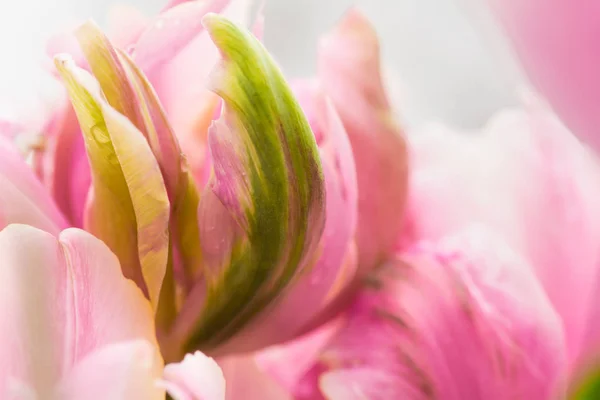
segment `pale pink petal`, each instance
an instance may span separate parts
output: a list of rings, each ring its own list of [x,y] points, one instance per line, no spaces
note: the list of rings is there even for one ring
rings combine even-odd
[[[230,0],[206,0],[204,1],[187,1],[165,11],[158,16],[139,37],[135,44],[133,56],[137,64],[148,73],[161,64],[169,61],[174,57],[197,36],[204,31],[201,21],[203,16],[210,12],[220,13]]]
[[[85,66],[86,65],[83,53],[73,33],[76,26],[71,27],[50,37],[46,44],[46,52],[51,61],[57,54],[69,54],[76,62],[79,65]],[[50,64],[49,67],[50,71],[56,72],[54,66]]]
[[[15,223],[28,224],[52,233],[57,234],[68,225],[65,219],[33,172],[25,162],[21,155],[7,138],[0,136],[0,193],[0,229],[8,224]]]
[[[195,36],[190,36],[191,30],[184,32],[183,38],[176,40],[182,45],[185,39],[189,40],[184,47],[179,46],[179,51],[170,59],[154,68],[149,68],[139,61],[135,53],[134,59],[148,76],[157,93],[185,153],[197,183],[203,183],[206,170],[208,148],[206,144],[208,129],[215,112],[219,107],[218,97],[207,90],[208,76],[219,58],[219,53],[207,34],[200,25]],[[222,14],[239,23],[247,25],[249,20],[251,0],[233,0],[223,9]],[[223,0],[209,0],[211,7],[218,5],[222,7]],[[155,36],[160,34],[160,30],[153,27],[148,30],[155,30]],[[174,28],[171,34],[176,35],[183,33]],[[147,40],[151,50],[155,43]],[[136,52],[146,53],[146,50],[137,48]],[[192,7],[183,2],[179,7]],[[200,10],[201,6],[197,4],[195,11]],[[200,23],[199,19],[189,23]],[[168,41],[164,44],[171,46]],[[194,1],[190,3],[204,3]]]
[[[319,357],[339,328],[343,325],[339,319],[317,329],[293,341],[270,347],[255,354],[255,360],[260,369],[268,374],[297,399],[304,399],[321,398],[317,385],[320,369],[312,367],[319,361]]]
[[[382,268],[370,279],[346,317],[345,325],[332,340],[321,356],[320,367],[328,371],[321,375],[320,385],[329,400],[358,399],[382,400],[389,399],[443,399],[447,400],[478,399],[540,399],[563,398],[566,367],[562,324],[528,265],[493,235],[481,229],[474,229],[434,244],[423,243]]]
[[[115,4],[109,9],[107,33],[115,45],[115,46],[128,51],[128,47],[135,43],[150,23],[150,18],[144,14],[138,9],[132,6],[124,4]]]
[[[223,371],[226,383],[226,400],[250,399],[271,400],[292,400],[292,396],[278,384],[268,375],[258,367],[252,355],[239,355],[218,360]]]
[[[82,399],[97,400],[109,399],[114,400],[145,399],[152,400],[164,400],[165,392],[157,384],[162,367],[161,363],[157,363],[157,348],[149,342],[142,340],[137,340],[104,346],[92,352],[77,363],[73,369],[68,372],[55,389],[55,394],[58,398],[66,400],[78,400]]]
[[[165,367],[162,384],[174,400],[225,400],[225,380],[220,367],[213,359],[206,356],[200,352],[196,352],[193,354],[187,354],[181,363],[169,364]]]
[[[600,3],[588,0],[488,0],[496,11],[510,37],[531,80],[552,105],[558,114],[575,134],[591,145],[596,151],[600,151],[600,115],[597,111],[600,104],[600,77],[598,73],[600,66],[600,54],[597,50],[600,39]]]
[[[483,133],[477,135],[453,132],[440,126],[411,136],[413,168],[408,211],[410,228],[405,232],[405,242],[423,238],[436,239],[476,222],[485,224],[501,234],[509,245],[524,256],[537,273],[552,303],[562,318],[565,328],[570,361],[574,362],[582,350],[581,346],[600,259],[600,209],[597,202],[600,197],[600,176],[595,159],[560,123],[554,116],[542,109],[537,108],[527,111],[515,111],[502,113],[493,119]]]
[[[358,267],[361,274],[384,260],[392,250],[396,239],[402,229],[407,182],[407,167],[406,146],[401,130],[394,120],[381,78],[378,38],[374,29],[362,14],[353,9],[349,11],[340,24],[328,35],[323,38],[319,50],[318,75],[325,92],[332,100],[344,124],[353,149],[357,172],[358,188],[358,224],[357,231]]]
[[[398,381],[396,376],[391,372],[375,368],[370,368],[358,367],[350,369],[334,370],[323,374],[320,379],[320,384],[322,392],[327,400],[372,400],[403,399],[410,400],[421,399],[425,400],[427,394],[416,388],[408,382],[402,380]],[[321,397],[315,397],[314,400],[321,400]]]
[[[0,281],[4,287],[0,292],[0,339],[0,393],[4,393],[8,379],[17,379],[24,382],[32,382],[35,389],[46,389],[86,356],[105,345],[138,338],[144,339],[155,346],[153,315],[149,304],[137,287],[123,276],[117,259],[102,242],[84,231],[73,229],[64,230],[58,239],[50,234],[26,225],[11,225],[0,232]],[[157,351],[155,363],[159,366],[162,362]]]

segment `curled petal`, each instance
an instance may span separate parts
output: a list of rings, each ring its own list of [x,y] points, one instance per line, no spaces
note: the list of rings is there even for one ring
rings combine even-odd
[[[356,265],[352,256],[357,212],[357,194],[355,168],[350,144],[343,126],[331,103],[314,82],[300,81],[293,87],[313,131],[318,146],[324,173],[326,193],[326,220],[317,260],[312,268],[297,280],[289,289],[279,303],[243,331],[238,333],[239,339],[264,346],[289,340],[322,322],[326,314],[332,314],[327,309],[338,295],[354,277]],[[292,321],[288,315],[295,315]]]
[[[364,16],[356,10],[351,10],[331,33],[323,38],[319,51],[319,78],[326,94],[330,96],[344,124],[354,152],[358,184],[358,223],[357,232],[358,266],[361,271],[365,271],[383,261],[394,248],[395,242],[402,229],[408,177],[406,145],[401,130],[394,120],[381,78],[378,40],[375,32]]]
[[[223,214],[223,223],[237,228],[220,231],[235,236],[221,239],[233,243],[217,264],[206,268],[206,287],[197,289],[203,295],[204,307],[199,319],[192,316],[192,325],[185,349],[213,347],[229,339],[273,302],[303,269],[312,265],[324,225],[324,181],[315,140],[307,122],[278,69],[258,40],[222,17],[211,15],[205,18],[204,23],[223,55],[221,67],[215,71],[213,85],[215,92],[224,99],[224,109],[219,120],[211,127],[209,142],[214,165],[214,173],[205,191],[211,191],[227,212]],[[198,313],[198,298],[193,298],[184,307],[183,313]],[[216,223],[212,219],[204,221],[200,219],[201,226]],[[182,324],[189,323],[190,314],[183,316]],[[224,295],[235,287],[235,296]],[[252,346],[252,343],[239,343],[243,346]],[[207,207],[202,199],[200,208]],[[201,235],[201,243],[206,244]]]
[[[57,56],[56,65],[66,85],[82,129],[92,172],[93,196],[91,197],[85,226],[93,233],[106,242],[119,258],[125,275],[144,289],[152,302],[156,306],[167,264],[168,242],[169,202],[160,169],[144,136],[128,119],[106,103],[96,81],[85,71],[78,68],[68,59]]]

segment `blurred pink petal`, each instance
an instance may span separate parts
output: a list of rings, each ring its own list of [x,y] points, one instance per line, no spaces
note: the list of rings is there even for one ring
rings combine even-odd
[[[157,386],[156,382],[159,376],[157,374],[160,370],[156,368],[156,353],[158,349],[149,342],[142,340],[123,342],[104,346],[92,352],[81,360],[68,373],[55,390],[58,398],[68,400],[77,400],[81,399],[98,400],[110,399],[115,400],[142,399],[155,400],[164,400],[164,391]]]
[[[342,320],[335,320],[293,341],[270,347],[256,353],[255,358],[257,364],[261,370],[268,374],[298,400],[322,399],[317,384],[321,368],[313,368],[315,363],[319,361],[319,356],[343,324]]]
[[[45,393],[76,368],[81,367],[78,373],[89,377],[89,367],[112,360],[120,364],[113,356],[125,357],[126,352],[103,351],[95,356],[90,356],[105,346],[135,339],[142,339],[157,349],[154,334],[153,315],[149,304],[134,283],[124,278],[117,259],[103,243],[84,231],[73,229],[63,230],[58,239],[49,233],[24,225],[11,225],[0,232],[0,280],[4,288],[0,291],[0,324],[3,328],[0,334],[0,393],[4,393],[13,380],[30,384],[34,390]],[[147,367],[159,375],[162,365],[160,355],[156,350]],[[117,375],[113,386],[125,385],[126,377]],[[112,372],[103,369],[102,373]],[[91,360],[85,361],[89,355]]]
[[[412,164],[411,186],[408,211],[409,227],[404,238],[405,242],[421,239],[437,239],[473,223],[482,223],[499,233],[512,248],[524,256],[542,282],[550,300],[562,318],[565,328],[570,363],[587,350],[581,346],[591,308],[597,309],[592,297],[600,259],[600,210],[597,201],[600,196],[600,177],[596,160],[551,114],[540,108],[533,108],[527,111],[504,112],[494,118],[481,134],[456,133],[440,126],[425,132],[418,132],[411,136]]]
[[[321,355],[319,367],[327,370],[321,376],[320,385],[325,397],[332,400],[372,399],[499,399],[541,399],[560,398],[564,391],[565,353],[561,321],[528,265],[494,236],[481,229],[471,229],[465,233],[431,244],[423,243],[382,267],[368,282],[346,316],[345,324]]]
[[[44,230],[53,234],[57,234],[68,225],[66,221],[32,171],[9,140],[0,134],[0,192],[0,229],[11,223],[19,223],[28,224]]]
[[[600,66],[600,54],[597,49],[600,38],[600,3],[590,0],[488,0],[496,11],[510,37],[531,80],[552,105],[559,115],[575,134],[591,145],[596,151],[600,151],[600,115],[597,111],[600,106],[600,77],[598,73]]]
[[[174,400],[225,400],[225,380],[219,365],[212,359],[199,352],[185,356],[182,362],[174,364],[169,364],[165,367],[163,376],[164,380],[162,383]]]
[[[124,4],[115,4],[109,9],[108,20],[108,26],[107,30],[108,34],[115,46],[125,50],[139,39],[140,36],[150,23],[150,18],[144,14],[138,9],[132,6]]]
[[[262,370],[258,366],[252,355],[237,355],[218,360],[223,371],[226,383],[226,400],[250,399],[271,400],[291,400],[294,398]]]
[[[357,241],[359,270],[365,271],[383,261],[391,251],[402,228],[407,181],[407,165],[406,146],[401,130],[394,120],[381,78],[379,45],[375,30],[361,13],[354,9],[349,11],[340,24],[328,35],[323,38],[319,52],[319,78],[326,94],[330,96],[344,124],[353,149],[357,172],[358,186],[358,222]]]

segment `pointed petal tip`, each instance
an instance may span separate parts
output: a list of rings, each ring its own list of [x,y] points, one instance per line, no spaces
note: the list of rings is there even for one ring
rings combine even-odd
[[[59,53],[53,56],[55,66],[60,67],[70,63],[74,63],[74,61],[71,55],[67,53]]]
[[[205,28],[209,31],[211,31],[215,26],[215,25],[220,23],[221,22],[226,21],[226,19],[218,14],[210,12],[205,15],[202,19],[202,23]]]
[[[356,7],[351,7],[343,16],[342,18],[329,34],[325,35],[322,40],[321,44],[325,46],[330,44],[334,38],[341,37],[345,37],[349,36],[362,38],[366,41],[376,41],[378,40],[375,28],[362,11],[361,11]]]

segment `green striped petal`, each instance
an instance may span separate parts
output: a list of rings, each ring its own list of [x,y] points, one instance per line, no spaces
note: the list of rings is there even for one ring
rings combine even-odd
[[[213,161],[213,174],[202,196],[199,213],[201,240],[205,262],[206,286],[198,289],[203,306],[201,314],[197,311],[197,300],[193,295],[183,307],[180,324],[189,326],[183,350],[203,349],[208,350],[224,343],[257,317],[269,305],[276,300],[301,272],[313,264],[325,219],[323,174],[315,140],[308,123],[279,69],[261,43],[249,33],[221,16],[210,14],[202,20],[224,59],[213,73],[212,90],[222,98],[224,104],[221,117],[210,127],[209,144]]]

